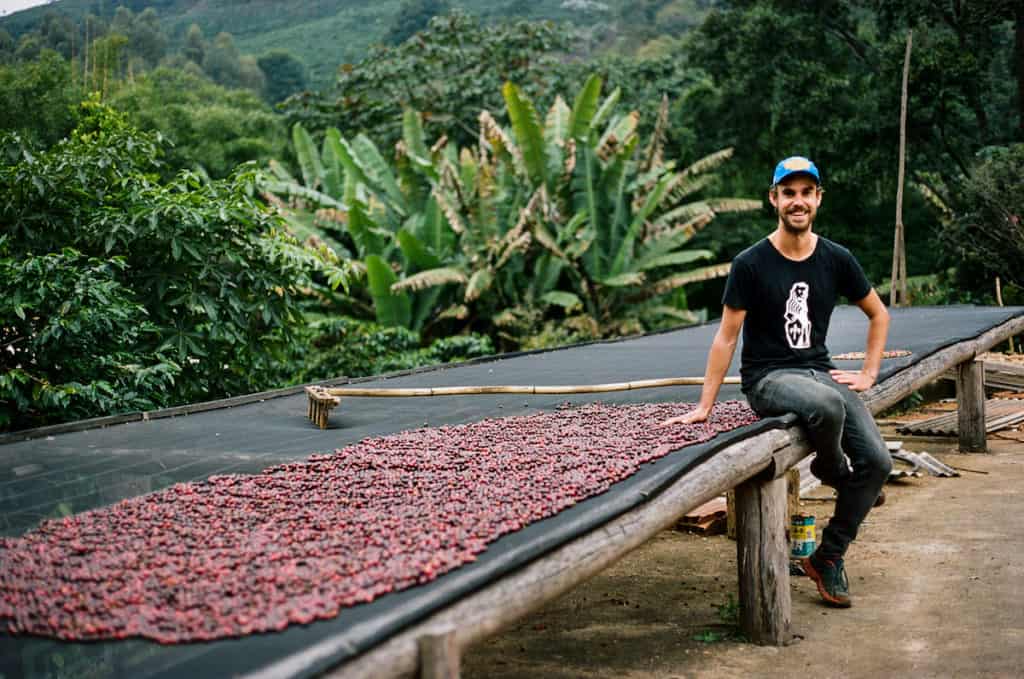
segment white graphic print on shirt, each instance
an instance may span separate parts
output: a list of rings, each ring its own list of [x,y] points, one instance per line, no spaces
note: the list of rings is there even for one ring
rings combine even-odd
[[[790,347],[794,349],[806,349],[811,347],[811,325],[808,306],[809,290],[808,284],[804,282],[795,282],[791,288],[786,305],[785,318],[785,333]]]

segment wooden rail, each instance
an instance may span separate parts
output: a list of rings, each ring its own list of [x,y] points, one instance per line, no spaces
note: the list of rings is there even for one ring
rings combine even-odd
[[[788,566],[784,537],[785,523],[776,519],[785,512],[784,473],[812,451],[800,428],[768,431],[728,446],[645,503],[546,554],[522,568],[457,601],[328,672],[325,676],[336,678],[439,676],[458,677],[458,657],[468,646],[498,632],[617,561],[661,531],[673,526],[684,514],[728,490],[737,487],[738,561],[743,631],[754,642],[766,644],[788,643],[791,607]],[[868,408],[876,415],[944,372],[1024,330],[1024,317],[1017,317],[973,339],[947,347],[887,379],[863,395]],[[264,678],[294,676],[347,649],[342,639],[328,639],[277,661],[250,676]]]

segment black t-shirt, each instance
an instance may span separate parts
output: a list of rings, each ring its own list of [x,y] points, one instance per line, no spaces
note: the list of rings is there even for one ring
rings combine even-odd
[[[785,257],[765,238],[742,252],[734,259],[723,296],[723,305],[746,311],[743,327],[743,348],[741,358],[742,390],[747,391],[769,371],[784,368],[802,367],[826,370],[834,368],[825,341],[831,316],[840,294],[852,302],[861,301],[871,291],[871,286],[858,262],[847,249],[819,235],[814,251],[806,260],[794,261]]]

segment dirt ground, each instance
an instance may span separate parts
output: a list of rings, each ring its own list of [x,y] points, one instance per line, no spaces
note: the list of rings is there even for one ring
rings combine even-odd
[[[841,611],[823,606],[811,581],[805,577],[791,578],[793,645],[781,648],[756,646],[737,639],[735,624],[737,588],[735,543],[724,536],[707,537],[667,530],[612,567],[527,618],[511,629],[472,648],[462,661],[464,678],[616,677],[628,679],[726,677],[1024,677],[1024,434],[990,435],[989,454],[960,455],[951,440],[902,437],[883,427],[887,440],[902,440],[907,450],[927,451],[952,466],[970,469],[957,478],[914,477],[886,485],[887,503],[872,511],[846,557],[854,607]],[[833,507],[828,488],[815,493],[826,499],[804,501],[803,510],[817,517],[818,536]]]

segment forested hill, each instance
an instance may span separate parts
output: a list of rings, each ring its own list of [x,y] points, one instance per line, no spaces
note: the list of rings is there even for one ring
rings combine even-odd
[[[209,39],[221,32],[231,33],[240,52],[259,55],[270,49],[285,49],[301,59],[309,70],[310,82],[321,86],[332,82],[338,64],[359,62],[373,43],[396,44],[427,24],[431,16],[457,9],[491,20],[508,19],[551,20],[571,23],[581,29],[585,50],[633,52],[698,25],[710,7],[718,3],[712,0],[375,0],[369,3],[363,0],[59,0],[0,19],[0,27],[17,39],[21,34],[39,29],[48,13],[56,11],[80,23],[89,13],[110,22],[120,6],[139,14],[148,8],[156,10],[161,28],[173,46],[182,44],[191,24],[196,24]]]

